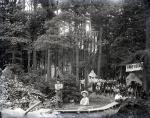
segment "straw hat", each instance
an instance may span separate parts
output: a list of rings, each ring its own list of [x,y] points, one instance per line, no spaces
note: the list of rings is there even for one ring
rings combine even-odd
[[[81,94],[82,96],[84,92],[85,93],[86,93],[88,97],[88,91],[84,90],[86,91],[82,91]]]

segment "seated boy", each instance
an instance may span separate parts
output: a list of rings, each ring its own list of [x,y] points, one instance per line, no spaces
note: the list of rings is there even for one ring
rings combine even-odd
[[[88,92],[86,91],[82,91],[81,94],[83,97],[80,102],[80,105],[87,106],[85,105],[89,105],[89,103]]]

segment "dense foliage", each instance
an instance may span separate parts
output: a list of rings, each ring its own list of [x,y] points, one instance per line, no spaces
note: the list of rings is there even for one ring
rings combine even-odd
[[[146,41],[145,28],[144,5],[143,0],[124,0],[124,3],[113,3],[107,0],[96,1],[92,0],[76,0],[64,0],[64,2],[58,3],[54,1],[44,0],[35,0],[33,12],[28,12],[24,11],[21,5],[16,2],[9,1],[0,6],[0,53],[1,67],[7,66],[4,64],[12,63],[16,63],[13,57],[3,56],[7,53],[8,49],[16,53],[18,51],[23,55],[25,55],[23,60],[21,64],[26,71],[27,69],[27,62],[29,67],[28,73],[18,72],[18,70],[22,70],[18,67],[15,67],[14,72],[21,75],[20,81],[26,84],[34,84],[34,87],[48,95],[52,93],[52,97],[54,93],[54,87],[55,80],[49,81],[52,83],[45,82],[45,76],[41,76],[41,70],[37,68],[37,59],[45,60],[45,66],[48,62],[47,55],[49,50],[51,51],[51,55],[50,55],[52,63],[56,66],[64,65],[62,57],[65,55],[71,55],[67,61],[72,59],[72,68],[76,71],[71,73],[74,76],[78,69],[83,68],[85,72],[83,76],[87,76],[88,71],[94,68],[96,71],[97,67],[99,58],[100,47],[102,47],[102,62],[101,72],[103,77],[115,77],[118,70],[115,68],[118,66],[123,65],[127,63],[138,62],[144,61],[145,57],[145,53],[147,53],[145,45]],[[63,100],[68,102],[71,98],[79,98],[79,91],[74,83],[70,83],[75,79],[71,77],[66,76],[63,79],[65,87],[64,88],[64,95],[67,97]],[[103,36],[97,36],[97,42],[98,47],[95,53],[88,53],[88,48],[89,44],[94,40],[87,35],[84,27],[87,20],[90,20],[91,24],[91,30],[101,32]],[[42,55],[40,51],[45,51],[44,56],[40,56]],[[102,40],[102,45],[99,44],[100,37]],[[67,50],[68,53],[64,54],[63,51]],[[40,2],[41,8],[37,7]],[[61,8],[61,12],[59,15],[58,12]],[[76,54],[77,59],[74,59]],[[68,78],[66,83],[65,78]],[[12,58],[11,62],[8,60]],[[71,96],[67,96],[68,93]],[[37,52],[40,53],[38,56]],[[67,30],[64,28],[68,28]],[[23,50],[25,50],[23,54]]]
[[[104,68],[108,68],[112,69],[116,66],[120,64],[129,62],[134,61],[143,61],[143,57],[141,60],[141,53],[135,58],[137,51],[141,51],[145,50],[145,32],[144,3],[140,0],[135,0],[132,2],[127,0],[123,2],[125,3],[120,3],[116,4],[109,1],[66,1],[58,3],[54,1],[39,1],[43,8],[37,8],[35,7],[35,11],[32,13],[28,13],[23,11],[21,5],[16,3],[10,3],[12,2],[5,3],[5,7],[1,6],[2,11],[1,13],[1,28],[0,32],[1,36],[1,42],[4,42],[5,45],[10,43],[22,43],[20,42],[26,43],[25,48],[33,50],[33,43],[39,35],[39,41],[38,41],[40,45],[34,45],[39,48],[42,47],[47,48],[49,44],[54,46],[55,49],[54,44],[63,47],[75,48],[76,42],[83,40],[83,35],[78,33],[84,32],[83,29],[78,28],[78,32],[76,34],[77,29],[69,33],[67,37],[58,36],[58,27],[63,26],[67,23],[71,24],[73,22],[80,24],[80,22],[84,22],[86,18],[90,16],[92,28],[92,30],[100,31],[99,30],[101,26],[103,29],[102,40],[108,43],[104,43],[102,50],[103,54],[106,56],[107,64]],[[62,9],[62,14],[55,16],[56,4]],[[56,28],[55,33],[52,35],[51,29],[54,31],[54,27]],[[37,5],[39,3],[37,2],[35,5]],[[85,43],[87,37],[85,37]],[[73,25],[69,27],[74,27]],[[107,69],[102,69],[105,71]],[[49,24],[53,24],[53,26]],[[77,40],[73,39],[77,38]]]

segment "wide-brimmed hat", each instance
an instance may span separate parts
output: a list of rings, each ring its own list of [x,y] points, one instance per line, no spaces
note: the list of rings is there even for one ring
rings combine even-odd
[[[85,93],[88,95],[88,91],[84,90],[86,91],[82,91],[81,94],[82,96],[84,92]]]

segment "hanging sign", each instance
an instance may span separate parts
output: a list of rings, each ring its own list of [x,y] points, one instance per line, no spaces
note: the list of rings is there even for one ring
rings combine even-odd
[[[130,72],[135,71],[143,70],[143,62],[139,63],[130,64],[126,65],[126,72]]]

